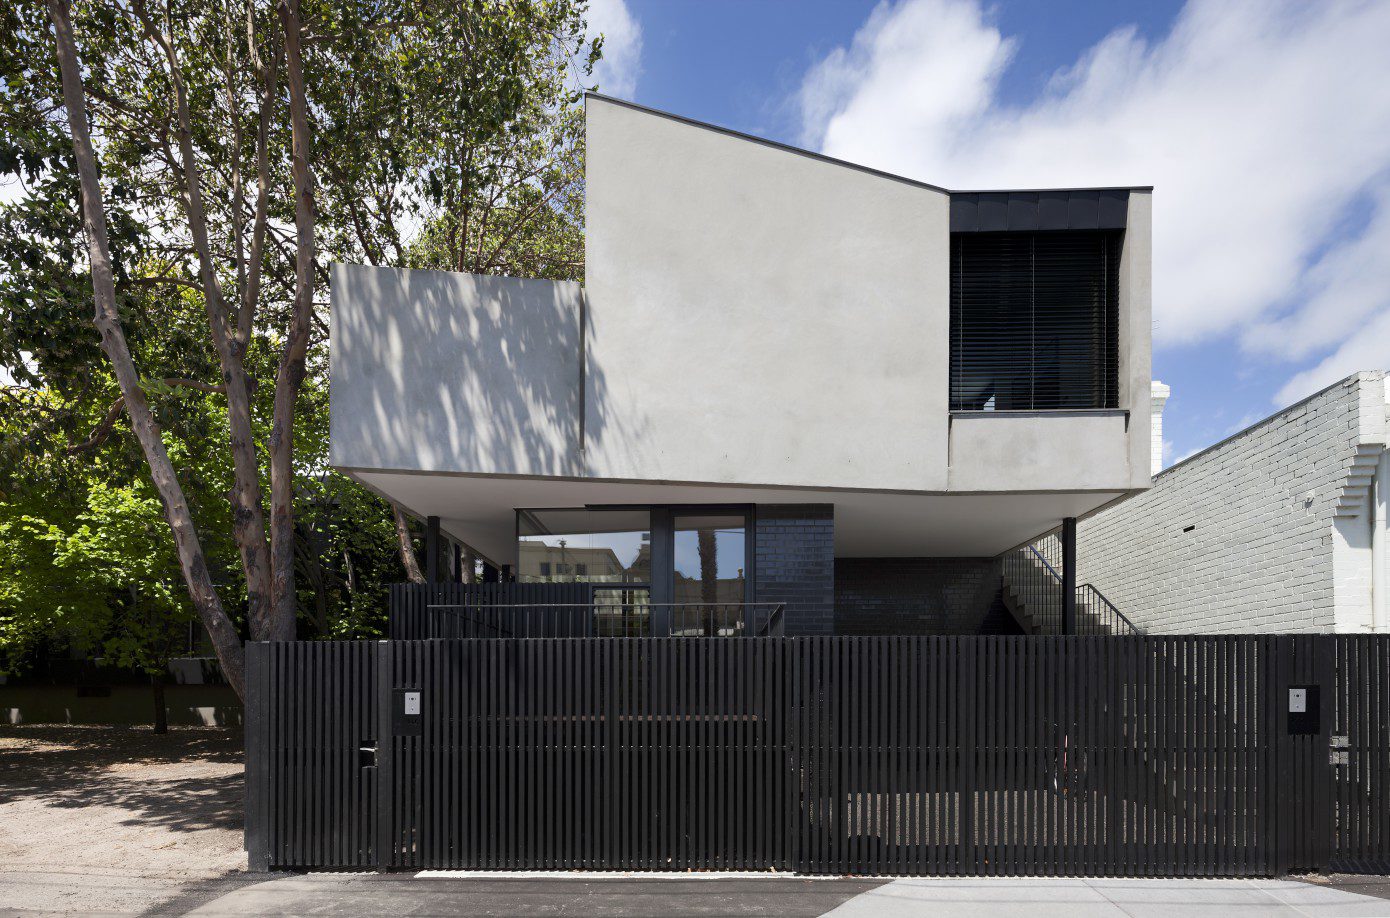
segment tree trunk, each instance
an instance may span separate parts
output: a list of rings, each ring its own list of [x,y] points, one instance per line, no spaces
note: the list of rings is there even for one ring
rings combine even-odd
[[[715,530],[702,529],[697,531],[697,541],[701,578],[701,598],[704,603],[713,605],[718,602],[717,545]]]
[[[178,127],[177,140],[182,163],[186,211],[191,239],[196,253],[210,331],[226,385],[230,449],[233,460],[234,484],[231,494],[233,535],[239,549],[246,581],[251,639],[264,641],[272,637],[273,594],[258,460],[256,454],[250,405],[251,387],[244,365],[245,348],[230,327],[209,237],[202,194],[200,169],[194,152],[191,107],[172,36],[159,32],[156,24],[145,16],[141,3],[133,7],[152,41],[158,45],[166,57],[175,94]]]
[[[293,428],[295,408],[306,370],[305,364],[312,314],[315,210],[312,176],[309,165],[309,144],[306,93],[300,45],[301,29],[298,0],[281,0],[278,7],[283,27],[287,84],[292,130],[292,174],[295,191],[296,255],[295,295],[291,325],[277,373],[271,433],[269,439],[271,479],[271,563],[273,599],[272,640],[290,640],[294,638],[296,605],[294,574],[294,507]]]
[[[151,676],[154,707],[153,733],[158,734],[166,734],[168,730],[167,708],[165,688],[165,679],[164,674]]]
[[[408,581],[412,583],[424,583],[425,579],[414,551],[413,542],[405,514],[397,504],[391,503],[400,556]]]
[[[707,614],[707,635],[712,636],[717,633],[719,621],[717,565],[717,543],[715,530],[703,529],[697,531],[697,543],[700,567],[701,587],[701,600],[708,607],[701,610],[701,620]]]
[[[94,296],[94,322],[122,393],[133,430],[143,452],[173,534],[183,576],[194,607],[209,634],[225,674],[240,698],[244,698],[244,649],[238,633],[223,608],[213,584],[187,502],[150,409],[124,335],[117,308],[103,200],[87,121],[84,89],[66,0],[50,0],[49,8],[54,28],[64,96],[82,193],[83,220],[87,235]]]

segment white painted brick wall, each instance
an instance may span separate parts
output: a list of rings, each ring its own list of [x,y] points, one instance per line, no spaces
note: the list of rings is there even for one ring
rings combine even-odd
[[[1357,445],[1386,440],[1383,372],[1356,374],[1269,420],[1159,474],[1153,487],[1078,524],[1079,583],[1091,582],[1134,622],[1151,633],[1319,632],[1365,630],[1370,620],[1369,515],[1333,519]]]

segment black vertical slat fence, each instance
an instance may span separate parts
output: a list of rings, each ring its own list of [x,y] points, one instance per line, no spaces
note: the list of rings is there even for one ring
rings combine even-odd
[[[564,639],[523,641],[481,640],[389,644],[391,688],[422,690],[422,735],[396,738],[393,750],[398,799],[383,866],[411,868],[658,870],[715,869],[762,870],[786,864],[787,775],[785,644],[778,641]]]
[[[401,868],[656,870],[715,869],[918,875],[1272,875],[1300,869],[1386,869],[1390,830],[1390,640],[1372,637],[1038,637],[450,640],[252,645],[248,681],[248,849],[253,867],[358,866]],[[1287,689],[1321,686],[1319,729],[1298,735],[1289,730]],[[1329,743],[1345,735],[1348,765],[1329,764]],[[420,716],[401,717],[405,691],[420,692]]]
[[[378,864],[376,841],[379,786],[374,750],[377,740],[377,644],[365,642],[283,642],[248,644],[246,754],[246,846],[251,869],[299,865],[327,867],[372,867]]]
[[[1390,705],[1390,640],[1373,636],[1338,637],[1335,644],[1337,679],[1335,687],[1333,735],[1347,739],[1333,751],[1345,752],[1346,763],[1333,766],[1338,779],[1333,782],[1334,826],[1330,868],[1349,872],[1390,873]]]
[[[801,715],[805,833],[798,868],[809,873],[890,873],[968,875],[1235,875],[1272,873],[1269,847],[1260,840],[1261,816],[1269,811],[1261,731],[1251,729],[1246,715],[1260,705],[1258,680],[1248,678],[1256,645],[1247,639],[967,638],[805,639],[802,657],[808,694]]]

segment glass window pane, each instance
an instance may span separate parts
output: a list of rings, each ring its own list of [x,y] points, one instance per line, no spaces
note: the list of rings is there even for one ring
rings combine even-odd
[[[591,511],[580,509],[520,511],[518,521],[518,555],[517,578],[523,582],[587,582],[610,583],[632,582],[645,583],[650,581],[650,516],[646,510]]]
[[[594,624],[593,635],[601,637],[649,637],[651,628],[650,603],[650,590],[644,587],[630,589],[594,589]]]
[[[674,559],[676,594],[677,601],[724,602],[743,602],[744,595],[745,535],[743,515],[677,516],[674,528]]]

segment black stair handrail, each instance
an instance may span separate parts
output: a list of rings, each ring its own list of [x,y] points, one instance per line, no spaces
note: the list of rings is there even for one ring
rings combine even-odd
[[[1076,586],[1078,597],[1084,595],[1095,598],[1104,608],[1105,616],[1088,608],[1087,611],[1099,618],[1117,632],[1128,635],[1141,635],[1145,632],[1137,626],[1095,586],[1089,582]],[[1056,530],[1043,535],[1021,547],[1029,551],[1060,588],[1063,578],[1046,556],[1037,548],[1039,541],[1056,536]],[[1083,601],[1083,608],[1090,604]]]

